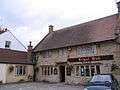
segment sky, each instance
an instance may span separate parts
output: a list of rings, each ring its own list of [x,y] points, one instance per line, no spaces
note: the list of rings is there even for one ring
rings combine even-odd
[[[1,27],[5,27],[9,29],[26,47],[29,43],[29,41],[32,41],[32,45],[34,46],[38,44],[43,37],[49,32],[48,27],[49,25],[53,25],[54,26],[54,30],[59,30],[59,29],[67,27],[78,24],[93,20],[107,16],[115,14],[118,12],[116,2],[120,1],[120,0],[0,0],[0,23]]]

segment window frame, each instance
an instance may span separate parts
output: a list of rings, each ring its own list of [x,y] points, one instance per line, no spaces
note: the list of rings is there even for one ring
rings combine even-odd
[[[5,48],[10,48],[11,44],[11,41],[5,41]]]
[[[19,65],[20,66],[15,66],[15,73],[17,76],[21,76],[26,75],[26,70],[27,72],[26,67],[27,66],[23,66]]]

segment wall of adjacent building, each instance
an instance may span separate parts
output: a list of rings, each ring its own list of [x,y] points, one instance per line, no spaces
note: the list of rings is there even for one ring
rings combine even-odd
[[[5,83],[17,82],[24,81],[31,81],[30,77],[34,78],[33,77],[33,73],[34,73],[33,69],[33,65],[29,65],[19,64],[7,64],[6,67],[7,67],[6,70],[6,82]],[[16,68],[15,67],[17,66],[25,66],[26,68],[26,74],[24,75],[16,75]],[[10,72],[9,69],[12,65],[14,68],[12,69],[14,70]]]
[[[16,38],[8,31],[7,31],[1,34],[0,35],[0,48],[5,48],[5,42],[7,41],[11,41],[10,49],[14,50],[25,51],[27,50],[22,46],[18,40],[16,40]]]
[[[2,64],[1,62],[0,67],[0,81],[1,83],[5,83],[6,81],[6,64]]]

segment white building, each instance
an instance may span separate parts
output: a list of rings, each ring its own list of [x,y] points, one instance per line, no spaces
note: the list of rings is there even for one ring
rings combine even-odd
[[[26,50],[24,45],[12,34],[9,30],[0,28],[0,83],[8,83],[15,82],[24,81],[28,81],[32,80],[33,74],[33,67],[32,62],[28,57],[28,55],[27,50]],[[33,46],[29,46],[30,48]]]
[[[9,30],[0,28],[0,48],[4,48],[13,50],[26,51],[26,50],[23,44],[12,34]]]

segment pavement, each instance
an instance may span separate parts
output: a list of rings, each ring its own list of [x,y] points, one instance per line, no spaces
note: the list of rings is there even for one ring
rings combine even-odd
[[[24,83],[10,84],[0,85],[0,90],[83,90],[83,86],[81,85],[67,85],[63,83],[55,83],[49,84],[51,83],[36,82],[28,82]]]

